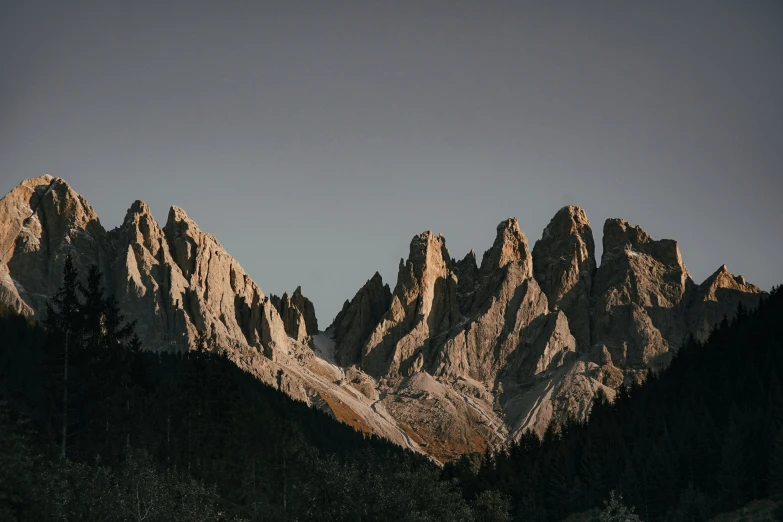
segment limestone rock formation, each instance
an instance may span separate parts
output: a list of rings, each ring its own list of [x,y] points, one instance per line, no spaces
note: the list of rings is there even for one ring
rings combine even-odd
[[[40,313],[51,294],[51,290],[59,285],[66,256],[71,255],[76,267],[85,271],[92,264],[101,264],[107,257],[105,250],[105,232],[92,208],[83,197],[77,194],[61,179],[46,175],[41,177],[24,181],[0,201],[0,263],[5,265],[1,279],[5,294],[16,303],[15,308],[31,313]]]
[[[547,313],[548,307],[547,299],[532,276],[532,260],[525,235],[520,231],[517,219],[509,219],[498,225],[494,244],[484,254],[478,276],[478,284],[469,318],[452,331],[439,351],[435,366],[435,372],[440,375],[455,377],[468,377],[484,383],[491,388],[498,372],[505,364],[507,357],[518,347],[522,333],[536,318]]]
[[[456,291],[460,313],[464,315],[468,314],[472,308],[479,279],[479,271],[476,259],[475,253],[472,249],[461,261],[453,261],[454,269],[458,279]]]
[[[270,299],[281,317],[287,335],[302,343],[308,342],[309,337],[304,317],[299,308],[295,306],[288,294],[284,293],[282,298],[272,295]]]
[[[557,212],[543,232],[542,238],[536,242],[533,251],[533,264],[535,278],[548,298],[551,308],[559,307],[567,316],[570,329],[576,339],[581,351],[587,351],[590,346],[590,300],[593,278],[596,270],[595,249],[591,227],[584,210],[578,207],[566,206]]]
[[[392,297],[391,292],[388,285],[383,283],[381,276],[377,271],[356,294],[352,300],[345,302],[343,308],[329,328],[336,342],[335,351],[335,358],[338,364],[346,367],[360,362],[363,346],[390,306]]]
[[[420,352],[427,359],[430,354],[425,352],[430,338],[448,330],[456,323],[460,316],[456,296],[456,277],[452,269],[451,259],[445,246],[445,239],[428,231],[414,237],[410,245],[410,253],[407,262],[400,261],[398,279],[389,308],[364,345],[361,364],[363,369],[375,377],[396,377],[409,366]]]
[[[307,333],[311,336],[316,334],[318,331],[318,324],[313,303],[306,297],[302,293],[301,286],[298,286],[295,290],[291,297],[292,303],[302,313]]]
[[[302,295],[301,287],[297,287],[293,294],[289,297],[287,293],[283,294],[282,298],[274,295],[270,295],[270,300],[282,318],[286,333],[292,338],[302,343],[307,343],[318,331],[314,307],[311,301]]]
[[[338,419],[417,451],[423,451],[398,425],[378,401],[377,382],[355,369],[357,385],[344,385],[346,372],[331,362],[327,353],[318,358],[312,348],[302,342],[306,338],[317,347],[330,346],[331,341],[318,333],[313,304],[297,289],[289,300],[289,309],[298,311],[301,328],[290,336],[277,308],[211,234],[201,231],[182,209],[171,207],[165,227],[160,227],[143,201],[134,202],[119,228],[106,232],[89,204],[61,179],[46,176],[25,181],[0,200],[0,302],[28,315],[40,318],[47,302],[60,285],[65,257],[71,256],[78,271],[85,275],[90,265],[96,264],[104,274],[107,290],[117,297],[125,318],[137,321],[137,331],[146,350],[190,350],[201,332],[206,334],[213,349],[223,352],[241,368],[291,396],[332,413]]]
[[[413,237],[407,260],[401,260],[393,293],[377,272],[345,305],[326,332],[319,332],[313,305],[298,288],[290,295],[267,297],[233,257],[181,209],[172,207],[162,228],[142,201],[133,203],[120,227],[106,232],[90,205],[61,179],[45,176],[25,181],[0,200],[0,302],[34,318],[40,317],[49,298],[60,285],[65,257],[70,255],[83,275],[93,263],[103,271],[108,291],[116,296],[127,319],[137,320],[137,331],[146,350],[190,350],[200,334],[207,334],[211,346],[259,379],[357,428],[444,461],[466,452],[482,452],[530,430],[540,435],[572,418],[585,419],[599,390],[611,400],[621,384],[641,380],[649,369],[662,369],[689,334],[703,340],[724,316],[732,317],[739,305],[753,309],[765,293],[723,267],[699,286],[692,281],[673,240],[654,240],[641,229],[616,218],[605,221],[601,265],[596,269],[592,231],[583,209],[566,206],[555,215],[531,251],[516,218],[499,223],[494,241],[478,265],[474,251],[458,262],[449,256],[444,237],[427,232]]]
[[[756,286],[746,282],[742,276],[733,276],[724,264],[706,280],[698,286],[690,300],[687,316],[687,331],[693,334],[698,341],[706,341],[714,326],[718,324],[724,317],[732,319],[740,304],[747,310],[757,307],[762,294],[761,290]]]
[[[604,229],[602,261],[593,281],[593,294],[594,298],[592,344],[606,347],[615,365],[622,368],[660,368],[666,365],[686,336],[685,307],[688,295],[695,286],[683,262],[676,242],[672,240],[654,240],[638,226],[633,227],[621,219],[610,219],[605,222]]]
[[[189,308],[190,285],[173,260],[165,234],[152,215],[148,206],[137,200],[129,209],[121,226],[109,233],[110,243],[116,255],[111,272],[113,281],[107,281],[113,289],[125,315],[137,319],[137,332],[147,348],[155,350],[184,350],[197,335],[197,328],[190,319]]]

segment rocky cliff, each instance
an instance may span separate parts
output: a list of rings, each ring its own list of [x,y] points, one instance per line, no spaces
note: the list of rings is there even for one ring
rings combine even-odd
[[[664,367],[688,334],[703,340],[724,316],[731,316],[739,305],[754,308],[764,293],[723,267],[700,285],[693,283],[674,240],[654,240],[640,228],[614,218],[606,221],[603,231],[603,256],[597,267],[591,226],[582,208],[566,207],[557,212],[531,251],[516,219],[505,220],[497,227],[495,240],[478,265],[474,251],[458,261],[450,257],[445,238],[426,232],[412,238],[407,259],[401,260],[393,292],[377,272],[345,305],[326,332],[319,332],[313,304],[298,289],[281,297],[266,296],[214,237],[203,231],[180,208],[172,207],[162,228],[142,201],[133,202],[120,227],[106,232],[91,206],[61,179],[45,176],[25,181],[0,200],[0,301],[31,317],[40,317],[60,283],[64,260],[69,254],[82,274],[94,263],[104,272],[108,290],[117,297],[127,318],[137,320],[137,329],[146,350],[189,350],[201,334],[242,368],[285,393],[327,411],[343,422],[443,460],[497,445],[530,429],[540,434],[570,418],[584,419],[598,390],[610,398],[621,384],[643,379],[646,370]]]

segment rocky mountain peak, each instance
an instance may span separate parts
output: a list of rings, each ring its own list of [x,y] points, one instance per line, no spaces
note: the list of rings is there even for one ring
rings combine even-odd
[[[124,222],[135,219],[135,216],[152,216],[151,210],[148,205],[144,202],[140,200],[135,200],[126,212],[126,216]]]
[[[453,263],[455,272],[458,278],[456,290],[457,294],[459,310],[464,315],[468,314],[473,305],[479,280],[479,271],[475,251],[471,250],[462,260]]]
[[[748,293],[756,294],[761,292],[758,287],[747,282],[742,275],[733,275],[728,269],[727,265],[724,264],[717,270],[700,285],[700,288],[710,289],[709,298],[712,300],[717,300],[715,292],[721,289],[730,289]]]
[[[456,289],[457,280],[443,236],[427,231],[412,238],[408,259],[400,268],[390,307],[371,335],[363,349],[362,366],[372,375],[396,375],[402,366],[410,362],[411,358],[420,352],[426,339],[449,328],[459,317]]]
[[[169,211],[168,216],[167,224],[171,223],[182,222],[190,222],[190,221],[185,210],[179,207],[175,206],[171,206]]]
[[[664,265],[676,268],[689,276],[676,241],[669,239],[654,240],[639,226],[633,226],[621,219],[607,219],[604,226],[602,265],[605,260],[610,260],[615,256],[625,254],[631,256],[641,253],[648,255]]]
[[[376,272],[360,289],[350,301],[346,301],[342,309],[329,328],[335,341],[335,358],[337,363],[346,367],[360,362],[363,347],[374,330],[390,307],[392,296],[389,286],[384,284],[380,274]]]
[[[292,301],[287,292],[284,292],[281,299],[275,299],[271,297],[273,303],[280,303],[276,307],[283,322],[285,330],[288,336],[300,342],[305,343],[309,340],[309,337],[302,312]]]
[[[91,264],[99,264],[110,254],[106,252],[105,232],[93,208],[62,179],[45,175],[40,177],[26,180],[9,192],[0,202],[0,263],[7,265],[2,271],[7,273],[0,284],[3,288],[0,292],[7,295],[7,301],[14,303],[14,307],[27,313],[40,313],[52,292],[61,282],[63,264],[67,256],[71,255],[76,268],[86,271]]]
[[[426,231],[414,237],[411,242],[408,259],[405,265],[407,271],[411,271],[416,283],[420,285],[425,284],[424,280],[432,276],[432,274],[440,273],[450,268],[450,257],[445,245],[445,239],[441,234],[435,235],[430,231]]]
[[[593,282],[593,294],[594,300],[592,342],[599,348],[605,345],[615,364],[622,368],[661,367],[667,364],[685,338],[687,329],[684,310],[695,286],[683,262],[676,240],[654,240],[640,227],[630,225],[621,219],[608,219],[604,226],[604,252]]]
[[[624,250],[629,247],[636,248],[651,241],[650,236],[639,226],[633,226],[623,219],[615,218],[610,218],[605,221],[603,229],[603,245],[604,253],[610,253],[616,250]]]
[[[528,276],[532,276],[532,259],[528,247],[527,238],[520,228],[517,218],[508,218],[499,224],[496,229],[496,237],[492,247],[485,252],[482,259],[480,270],[480,277],[485,278],[510,263],[518,263],[522,265],[524,271]]]
[[[299,285],[291,296],[285,291],[281,297],[270,295],[270,300],[280,315],[284,325],[287,335],[301,343],[308,343],[312,337],[318,333],[317,322],[315,315],[314,307],[311,301],[302,295],[301,287]]]
[[[532,253],[534,274],[536,280],[548,298],[550,309],[560,308],[567,316],[570,327],[581,351],[589,349],[590,341],[589,306],[592,281],[596,268],[593,236],[589,221],[583,209],[573,206],[566,206],[559,210],[544,230],[541,239],[536,242]]]
[[[302,313],[308,335],[315,335],[318,331],[318,324],[313,303],[308,298],[303,295],[301,286],[297,286],[291,298],[292,302]]]
[[[740,304],[752,309],[764,293],[723,266],[699,286],[691,281],[675,241],[653,239],[639,227],[618,219],[605,222],[603,263],[596,269],[592,231],[583,209],[567,206],[556,213],[531,251],[516,219],[503,220],[479,267],[474,251],[458,261],[450,257],[443,237],[427,231],[412,238],[407,259],[402,259],[393,293],[377,271],[345,305],[326,332],[318,332],[314,308],[298,286],[294,292],[268,298],[213,236],[201,230],[180,207],[172,207],[162,228],[142,201],[134,202],[120,227],[106,233],[90,205],[61,179],[48,176],[24,181],[0,201],[0,301],[30,315],[38,314],[59,285],[65,256],[70,254],[83,274],[93,262],[105,273],[107,289],[117,297],[126,317],[137,321],[137,329],[146,350],[187,350],[201,334],[241,368],[294,397],[332,412],[340,420],[443,460],[493,447],[530,429],[540,434],[552,423],[559,425],[570,418],[585,419],[597,389],[611,399],[618,385],[642,379],[648,370],[664,367],[689,333],[703,340],[724,316],[731,316]]]
[[[732,318],[741,304],[746,309],[751,309],[757,306],[759,298],[763,293],[757,286],[747,283],[743,276],[734,276],[724,264],[695,289],[689,303],[686,316],[688,331],[694,335],[697,340],[704,341],[709,337],[713,327],[725,317]]]
[[[142,201],[136,200],[127,211],[122,225],[120,228],[128,234],[132,234],[136,236],[134,243],[142,245],[149,250],[155,252],[160,248],[163,234],[148,205]]]
[[[173,259],[179,267],[185,277],[188,278],[194,273],[196,266],[196,258],[200,240],[205,239],[195,223],[189,219],[184,210],[173,205],[169,210],[167,222],[164,228],[165,233]]]

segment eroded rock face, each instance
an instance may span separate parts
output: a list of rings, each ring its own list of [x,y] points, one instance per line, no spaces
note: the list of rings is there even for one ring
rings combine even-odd
[[[633,227],[623,220],[609,218],[604,225],[603,253],[601,265],[596,272],[593,284],[594,307],[592,340],[594,345],[606,347],[615,365],[622,368],[660,368],[666,365],[686,336],[686,309],[688,294],[694,290],[695,286],[683,262],[676,242],[672,240],[654,240],[639,227]]]
[[[302,343],[306,343],[309,338],[304,316],[301,311],[292,301],[288,294],[284,293],[281,299],[271,299],[275,304],[283,322],[286,333],[291,337]]]
[[[686,321],[688,332],[693,334],[698,341],[706,341],[714,327],[725,317],[729,319],[733,318],[740,304],[747,310],[756,308],[763,294],[759,288],[745,281],[743,277],[732,275],[724,264],[695,290],[689,304]]]
[[[315,335],[318,331],[318,324],[313,303],[306,297],[302,293],[301,286],[298,286],[295,290],[291,297],[292,303],[301,313],[303,317],[307,334],[310,336]]]
[[[461,314],[467,315],[472,309],[479,280],[479,271],[476,259],[475,253],[472,249],[461,261],[454,261],[454,270],[458,279],[456,293],[457,291],[458,306]]]
[[[559,211],[544,230],[542,238],[536,242],[533,251],[534,276],[549,300],[550,308],[561,308],[567,317],[570,329],[577,341],[580,351],[587,351],[591,345],[590,332],[590,299],[593,278],[596,270],[595,251],[592,231],[585,212],[580,207],[566,206]]]
[[[363,369],[375,377],[398,377],[420,352],[425,359],[429,359],[428,340],[451,328],[460,317],[456,294],[456,278],[451,265],[451,259],[445,246],[445,238],[426,232],[414,237],[410,245],[410,253],[407,262],[400,262],[397,286],[394,291],[390,307],[373,331],[364,346],[361,364]]]
[[[498,373],[505,365],[508,358],[530,334],[527,330],[535,320],[547,314],[548,308],[546,297],[532,278],[526,277],[523,269],[517,264],[511,264],[504,270],[502,282],[496,289],[494,295],[486,300],[485,305],[470,319],[449,333],[447,338],[438,352],[435,364],[434,372],[439,375],[452,378],[467,377],[484,383],[491,389],[494,385],[494,380]]]
[[[214,348],[226,354],[241,368],[295,398],[330,412],[339,420],[440,460],[491,448],[530,430],[540,435],[572,418],[585,419],[599,390],[611,400],[619,385],[643,378],[647,369],[663,368],[689,333],[702,340],[724,316],[732,316],[739,304],[753,309],[765,293],[722,268],[700,285],[693,284],[674,240],[654,240],[641,229],[616,218],[605,222],[601,266],[596,269],[592,233],[585,212],[577,207],[563,207],[551,221],[531,253],[516,218],[498,224],[495,240],[478,265],[473,251],[459,262],[450,257],[443,237],[426,232],[413,238],[407,260],[401,261],[394,293],[376,272],[343,308],[326,332],[319,332],[314,307],[298,287],[293,294],[267,297],[213,236],[201,230],[180,208],[171,208],[165,227],[160,227],[143,201],[134,202],[120,227],[106,232],[89,204],[60,179],[47,176],[24,181],[0,202],[0,303],[37,317],[60,284],[65,257],[70,254],[83,275],[93,263],[105,273],[107,289],[117,297],[126,318],[138,320],[137,329],[146,350],[188,350],[201,332],[207,334]]]
[[[127,212],[122,225],[109,234],[116,255],[111,272],[112,281],[106,281],[112,287],[125,315],[137,319],[137,332],[147,348],[155,350],[186,350],[198,333],[188,311],[190,291],[190,285],[173,259],[164,233],[152,215],[148,206],[140,201],[136,201]]]
[[[361,362],[362,348],[391,305],[392,296],[388,285],[383,284],[381,276],[377,271],[356,294],[351,301],[347,301],[329,329],[336,341],[335,352],[335,359],[338,364],[346,367]]]
[[[188,290],[183,297],[188,314],[198,331],[206,330],[215,343],[219,346],[241,351],[247,347],[261,348],[261,344],[275,343],[282,347],[289,341],[277,312],[255,283],[250,278],[235,259],[228,254],[212,235],[202,231],[180,208],[172,207],[164,231],[172,259],[188,284]],[[277,319],[272,322],[270,315]]]
[[[290,298],[287,293],[283,294],[282,298],[274,295],[270,295],[270,300],[282,318],[285,330],[289,337],[295,339],[301,343],[308,343],[313,336],[318,333],[314,307],[311,301],[302,295],[301,286],[297,288]]]
[[[23,182],[0,201],[0,260],[8,268],[8,276],[0,277],[5,293],[12,301],[21,299],[27,305],[17,304],[17,309],[40,314],[44,309],[46,302],[61,282],[65,258],[71,254],[75,267],[85,271],[93,264],[102,265],[107,258],[105,232],[92,208],[83,197],[77,194],[61,179],[48,175]]]
[[[64,260],[69,254],[82,275],[95,263],[103,272],[108,292],[116,296],[127,319],[137,321],[137,331],[146,350],[186,350],[192,348],[199,333],[206,333],[213,348],[225,354],[241,368],[292,397],[331,412],[336,418],[367,432],[382,436],[415,451],[423,450],[403,432],[382,405],[372,405],[378,396],[376,381],[358,370],[358,387],[337,385],[345,376],[342,369],[318,357],[301,341],[317,334],[317,324],[312,303],[297,289],[289,300],[289,309],[300,311],[299,329],[290,336],[277,308],[211,234],[201,231],[182,209],[172,207],[165,227],[160,227],[143,201],[133,203],[120,227],[106,233],[89,204],[60,179],[46,176],[25,181],[0,200],[0,301],[28,315],[40,317],[50,296],[60,287]]]

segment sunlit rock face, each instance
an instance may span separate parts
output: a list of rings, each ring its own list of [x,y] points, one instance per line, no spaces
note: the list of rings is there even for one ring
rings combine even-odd
[[[724,317],[731,319],[741,304],[746,310],[754,309],[758,304],[763,292],[757,287],[745,281],[744,277],[731,275],[726,266],[722,265],[716,272],[696,288],[690,300],[686,316],[687,331],[693,334],[697,340],[704,341],[708,338],[712,330]]]
[[[568,206],[558,211],[543,232],[542,238],[537,241],[533,250],[534,276],[547,297],[551,308],[560,308],[568,319],[570,329],[577,341],[580,351],[587,351],[591,345],[590,332],[590,301],[592,289],[592,283],[596,270],[595,249],[592,230],[584,210],[578,207]]]
[[[324,333],[319,330],[314,308],[299,288],[289,295],[267,297],[231,255],[180,208],[172,207],[162,228],[142,201],[133,202],[120,226],[106,232],[91,206],[62,179],[46,176],[25,181],[0,200],[0,302],[34,318],[42,318],[46,304],[61,283],[63,265],[68,255],[83,276],[92,264],[103,271],[108,292],[116,296],[127,319],[134,320],[145,350],[183,351],[194,348],[199,338],[263,381],[367,433],[373,433],[442,461],[496,446],[529,430],[539,434],[572,418],[585,419],[598,392],[612,399],[619,385],[642,379],[648,369],[662,369],[689,334],[703,341],[716,324],[742,306],[753,309],[765,293],[722,267],[699,286],[692,281],[673,240],[654,240],[639,227],[618,219],[606,220],[603,231],[603,256],[597,268],[591,226],[583,209],[568,205],[557,212],[531,250],[517,220],[511,217],[497,225],[494,242],[478,262],[474,251],[457,261],[449,255],[445,238],[427,231],[412,238],[407,259],[401,260],[393,291],[377,272],[352,297]]]
[[[672,240],[654,240],[638,226],[632,226],[620,219],[610,219],[605,222],[603,242],[604,252],[593,282],[593,297],[595,301],[592,312],[593,320],[592,343],[594,347],[606,347],[615,365],[624,368],[644,369],[648,367],[659,368],[665,365],[685,338],[686,332],[685,317],[689,294],[695,286],[683,262],[676,242]]]
[[[460,315],[457,302],[456,289],[457,279],[442,236],[436,236],[428,231],[414,237],[411,242],[408,260],[400,263],[397,282],[389,308],[362,348],[361,368],[376,378],[385,377],[396,378],[420,357],[427,358],[429,340],[450,329],[458,320]]]

